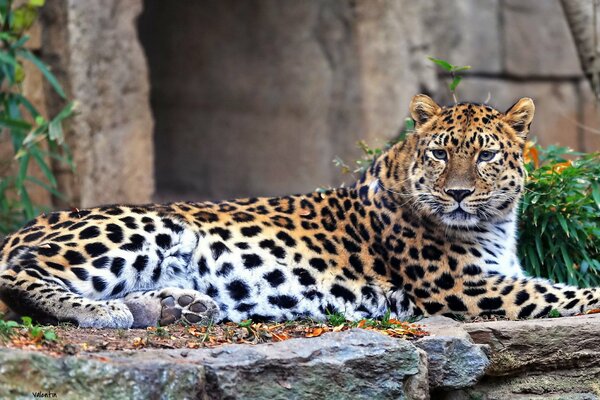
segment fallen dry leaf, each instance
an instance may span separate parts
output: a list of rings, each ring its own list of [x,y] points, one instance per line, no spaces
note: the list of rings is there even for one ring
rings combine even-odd
[[[317,337],[322,335],[325,331],[323,328],[314,328],[310,330],[309,331],[305,336],[306,337]]]
[[[291,337],[288,334],[284,333],[276,334],[278,333],[273,333],[272,335],[273,339],[277,342],[287,340]]]

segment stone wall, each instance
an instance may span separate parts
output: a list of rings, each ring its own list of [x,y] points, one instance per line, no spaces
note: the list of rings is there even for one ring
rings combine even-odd
[[[462,0],[458,1],[358,0],[283,2],[275,0],[165,1],[147,0],[139,23],[140,35],[150,64],[152,105],[157,124],[155,128],[157,199],[212,199],[309,191],[319,186],[337,185],[346,179],[331,162],[336,155],[351,162],[360,155],[354,144],[362,138],[375,147],[383,144],[401,129],[411,95],[426,91],[442,102],[451,102],[446,79],[426,59],[427,54],[447,59],[456,64],[470,64],[474,68],[458,89],[460,101],[486,101],[504,110],[522,96],[534,97],[538,111],[532,132],[542,144],[559,143],[587,151],[600,149],[600,121],[587,84],[583,79],[572,40],[558,0]]]
[[[62,192],[70,198],[72,206],[84,207],[100,204],[121,202],[130,203],[149,202],[154,191],[153,156],[154,152],[152,139],[153,121],[149,104],[149,88],[145,57],[137,37],[135,21],[142,8],[141,0],[110,0],[98,1],[56,0],[46,4],[42,11],[42,44],[41,55],[51,66],[64,87],[69,97],[77,101],[77,114],[67,125],[65,134],[72,150],[76,169],[75,174],[59,165],[55,166]],[[48,89],[46,101],[50,113],[56,113],[62,104]]]
[[[79,113],[68,125],[66,132],[77,166],[76,174],[55,164],[62,191],[72,200],[68,205],[77,207],[116,202],[140,203],[152,200],[155,175],[157,183],[156,199],[209,199],[302,192],[353,180],[341,174],[331,161],[336,156],[351,162],[361,154],[354,144],[364,138],[371,146],[380,146],[395,135],[403,124],[410,96],[427,91],[441,102],[451,103],[446,78],[425,59],[431,55],[474,67],[458,88],[460,101],[486,101],[504,110],[521,96],[533,96],[538,109],[532,132],[542,144],[558,143],[587,151],[600,150],[600,113],[583,76],[558,0],[447,0],[356,0],[284,2],[276,0],[237,0],[177,1],[141,0],[89,2],[62,0],[49,2],[43,9],[41,35],[35,35],[31,45],[50,64],[71,97],[79,102]],[[52,115],[63,105],[48,88],[43,96],[39,77],[32,70],[25,92]],[[33,195],[39,203],[48,203],[48,196],[40,192]],[[149,103],[150,96],[156,124],[155,130]]]

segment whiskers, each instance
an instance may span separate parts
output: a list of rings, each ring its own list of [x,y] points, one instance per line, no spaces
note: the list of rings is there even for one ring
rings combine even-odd
[[[378,180],[377,178],[377,183],[378,187],[385,191],[398,195],[405,197],[411,196],[411,194],[409,194],[391,189],[385,187],[379,178]],[[405,182],[409,180],[411,178],[408,178],[402,181],[396,183],[398,184],[396,185],[400,185]]]

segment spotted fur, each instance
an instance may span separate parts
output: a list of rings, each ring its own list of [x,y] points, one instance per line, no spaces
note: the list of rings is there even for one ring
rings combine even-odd
[[[555,284],[547,280],[526,277],[516,256],[516,209],[524,186],[523,148],[535,108],[531,99],[521,99],[505,115],[486,105],[460,104],[443,109],[427,96],[417,95],[411,103],[411,114],[416,122],[416,131],[381,155],[354,186],[318,193],[272,198],[251,198],[215,203],[175,203],[163,205],[127,206],[119,205],[41,215],[2,243],[0,263],[0,298],[13,311],[34,316],[42,322],[73,321],[82,326],[111,327],[144,326],[184,319],[193,323],[214,320],[288,320],[305,317],[324,319],[328,312],[340,311],[352,320],[381,316],[389,309],[397,318],[437,314],[497,315],[513,318],[545,317],[553,308],[567,316],[596,307],[600,294],[597,288],[581,289]]]

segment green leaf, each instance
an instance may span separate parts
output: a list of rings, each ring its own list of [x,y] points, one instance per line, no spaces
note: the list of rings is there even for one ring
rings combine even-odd
[[[433,57],[428,57],[428,59],[440,67],[449,72],[451,72],[455,66],[444,60],[435,58]]]
[[[64,91],[56,78],[50,71],[45,64],[28,50],[24,49],[20,49],[17,53],[19,56],[32,62],[44,76],[48,81],[54,89],[62,98],[66,98]]]
[[[251,326],[253,322],[252,319],[247,319],[249,320],[244,320],[238,323],[240,324],[237,324],[241,327],[246,328]]]
[[[47,138],[47,133],[46,135],[47,128],[47,124],[42,124],[44,125],[39,126],[35,129],[29,132],[23,140],[22,145],[24,146],[23,151],[29,151],[30,146],[35,144]]]
[[[29,327],[32,326],[32,318],[27,316],[23,316],[22,318],[21,316],[22,323],[25,327]]]
[[[78,104],[77,101],[71,101],[54,117],[53,121],[56,121],[61,122],[65,119],[71,116],[72,116],[76,109]]]
[[[570,234],[567,222],[563,215],[561,214],[556,214],[557,219],[562,228],[565,232],[568,238],[569,236],[570,238]]]
[[[0,117],[0,126],[10,129],[30,130],[31,129],[31,125],[25,121],[8,118],[2,117]]]
[[[45,0],[29,0],[28,4],[33,7],[40,7],[44,6],[45,2]]]
[[[30,158],[30,154],[29,153],[25,153],[22,157],[19,158],[19,168],[17,177],[15,185],[16,185],[18,190],[22,186],[26,176]]]
[[[540,265],[533,248],[528,246],[527,250],[528,260],[533,267],[535,276],[541,276],[541,270]]]
[[[57,182],[55,178],[53,173],[48,165],[37,148],[32,148],[31,153],[40,169],[43,173],[46,178],[50,183],[52,187],[57,187]]]
[[[17,83],[21,83],[24,81],[25,77],[25,73],[24,69],[20,63],[17,63],[15,66],[15,82]]]
[[[599,208],[600,210],[600,184],[597,182],[592,185],[592,196],[596,204],[597,208]]]
[[[38,116],[40,115],[38,110],[36,108],[30,101],[20,94],[14,94],[15,98],[19,103],[23,105],[34,119]]]
[[[11,28],[15,31],[22,32],[28,29],[32,26],[36,19],[38,14],[36,9],[27,5],[25,5],[12,10],[12,19]]]
[[[55,141],[60,144],[64,141],[62,126],[60,121],[59,121],[54,120],[49,123],[49,140]]]
[[[561,316],[560,312],[556,309],[552,308],[554,309],[551,309],[548,315],[549,318],[556,318],[561,317]]]
[[[16,65],[17,64],[17,60],[11,55],[7,52],[3,50],[0,50],[0,62],[8,64],[12,66]]]
[[[10,32],[0,32],[0,40],[5,40],[3,41],[11,42],[15,40],[18,36]],[[2,19],[1,17],[0,20]]]
[[[11,45],[10,48],[13,50],[23,47],[24,44],[30,39],[29,35],[23,35],[23,36]],[[12,41],[13,39],[9,40]]]
[[[567,268],[571,269],[573,265],[573,261],[572,260],[568,253],[568,251],[564,242],[560,245],[560,247],[561,253],[564,261]]]
[[[48,341],[54,341],[58,338],[57,337],[56,333],[52,330],[45,330],[43,336],[44,334],[44,339]]]
[[[580,267],[580,271],[582,274],[586,274],[589,268],[590,265],[587,260],[586,262],[585,260],[581,263]]]
[[[540,235],[536,235],[535,238],[535,243],[537,252],[537,256],[538,254],[540,260],[543,260],[544,258],[543,248]]]
[[[41,338],[43,334],[43,331],[41,327],[35,326],[33,326],[29,328],[29,331],[30,335],[34,338]]]
[[[454,66],[451,72],[455,72],[453,73],[469,70],[473,67],[470,66]]]
[[[450,82],[449,87],[451,91],[455,91],[456,88],[460,82],[461,82],[462,78],[461,76],[455,76],[451,83]]]
[[[56,197],[64,201],[68,201],[68,198],[57,190],[57,189],[52,187],[45,183],[34,177],[30,176],[26,177],[26,181],[28,181],[36,185],[41,187]]]

